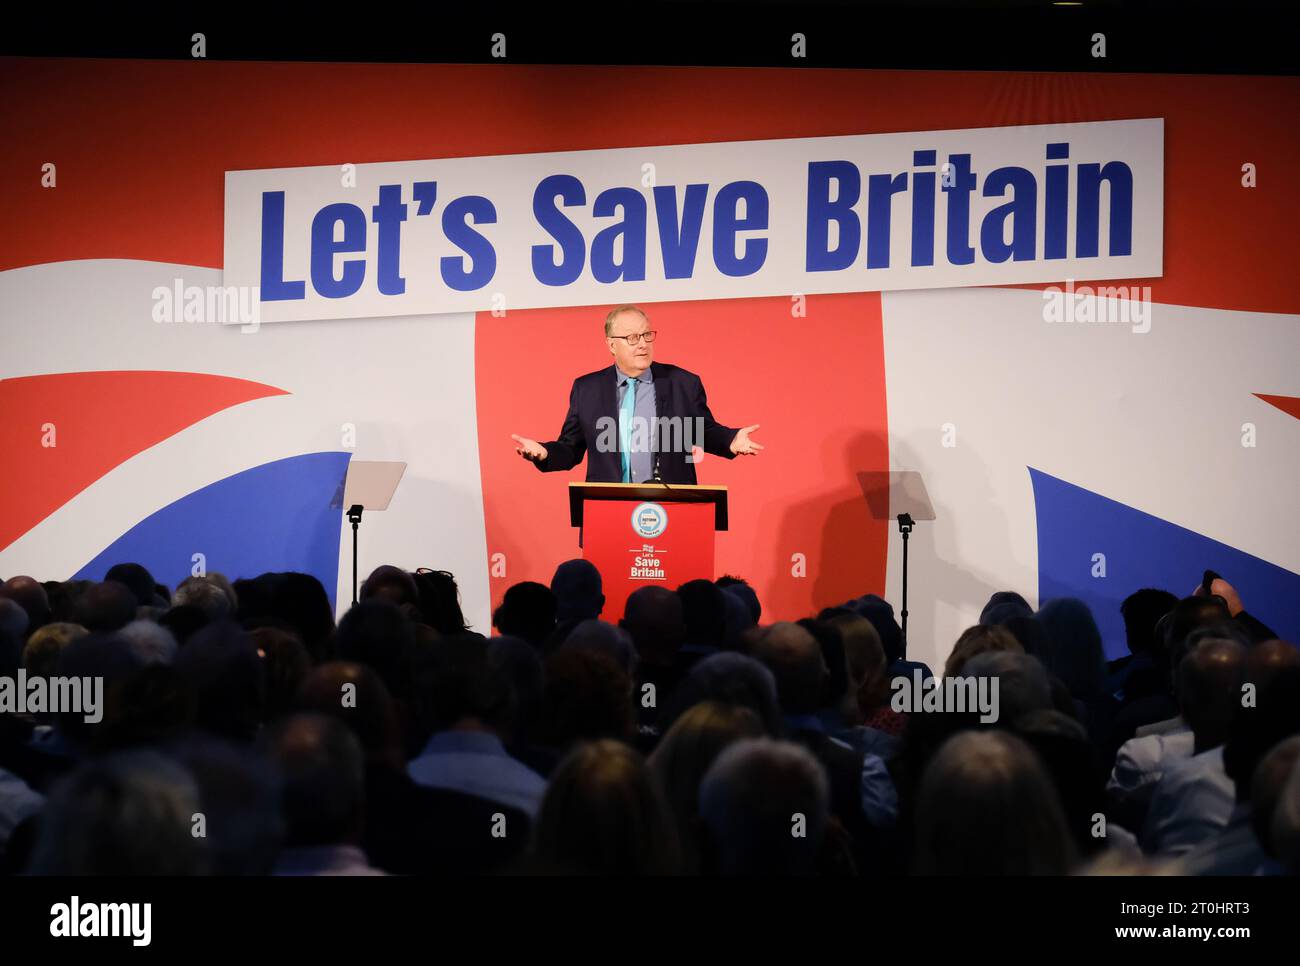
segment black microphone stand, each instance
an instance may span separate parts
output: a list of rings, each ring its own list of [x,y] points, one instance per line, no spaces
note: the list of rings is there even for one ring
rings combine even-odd
[[[667,489],[673,488],[661,478],[659,464],[659,452],[657,448],[654,453],[654,457],[652,467],[652,478],[651,482],[657,483]]]
[[[914,526],[913,518],[908,513],[900,513],[898,517],[898,523],[903,542],[902,580],[901,619],[901,631],[904,657],[906,657],[908,612],[907,605],[908,575],[908,541],[910,533]]]
[[[353,535],[352,558],[353,587],[352,596],[352,605],[358,604],[358,530],[363,511],[363,505],[357,504],[349,508],[347,512],[348,518],[351,523]]]

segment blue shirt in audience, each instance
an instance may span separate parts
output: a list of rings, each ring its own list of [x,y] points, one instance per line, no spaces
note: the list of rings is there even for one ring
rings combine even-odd
[[[1205,841],[1218,835],[1227,825],[1235,806],[1235,785],[1224,769],[1223,750],[1220,746],[1175,763],[1163,773],[1153,793],[1142,838],[1145,850],[1165,855],[1183,855]]]
[[[864,816],[869,824],[877,828],[887,828],[895,825],[898,815],[898,801],[896,787],[884,761],[877,754],[867,753],[864,756],[861,783],[861,797]],[[785,715],[785,721],[788,732],[813,731],[825,734],[826,730],[820,718],[814,714],[799,715]],[[839,738],[831,736],[831,740],[853,750],[853,746]]]
[[[415,782],[427,786],[464,792],[517,808],[535,817],[545,791],[546,783],[542,777],[509,755],[496,734],[479,731],[442,731],[433,735],[419,756],[408,763],[408,773]]]

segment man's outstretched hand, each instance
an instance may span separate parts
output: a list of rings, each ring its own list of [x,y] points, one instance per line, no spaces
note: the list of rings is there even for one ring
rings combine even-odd
[[[765,448],[760,444],[750,439],[750,433],[760,428],[755,424],[739,429],[730,445],[730,452],[739,455],[755,455]]]
[[[524,458],[535,463],[545,460],[548,455],[547,449],[535,440],[512,434],[512,439],[516,441],[516,452]]]

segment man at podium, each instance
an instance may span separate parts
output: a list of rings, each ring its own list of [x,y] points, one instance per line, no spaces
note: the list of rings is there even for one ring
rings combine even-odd
[[[680,367],[652,361],[656,333],[643,310],[626,304],[612,310],[605,319],[605,338],[615,364],[575,379],[567,412],[558,440],[543,443],[515,434],[516,452],[545,472],[569,470],[588,454],[586,482],[622,482],[639,483],[661,480],[669,484],[696,484],[696,465],[702,452],[730,459],[738,455],[755,455],[764,448],[750,437],[757,424],[735,429],[717,423],[710,412],[700,377]]]

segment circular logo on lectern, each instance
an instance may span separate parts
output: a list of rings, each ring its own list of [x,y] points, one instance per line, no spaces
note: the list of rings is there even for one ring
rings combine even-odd
[[[644,538],[651,538],[659,536],[665,531],[668,520],[666,510],[659,504],[646,502],[637,505],[632,514],[632,527],[637,534]]]

